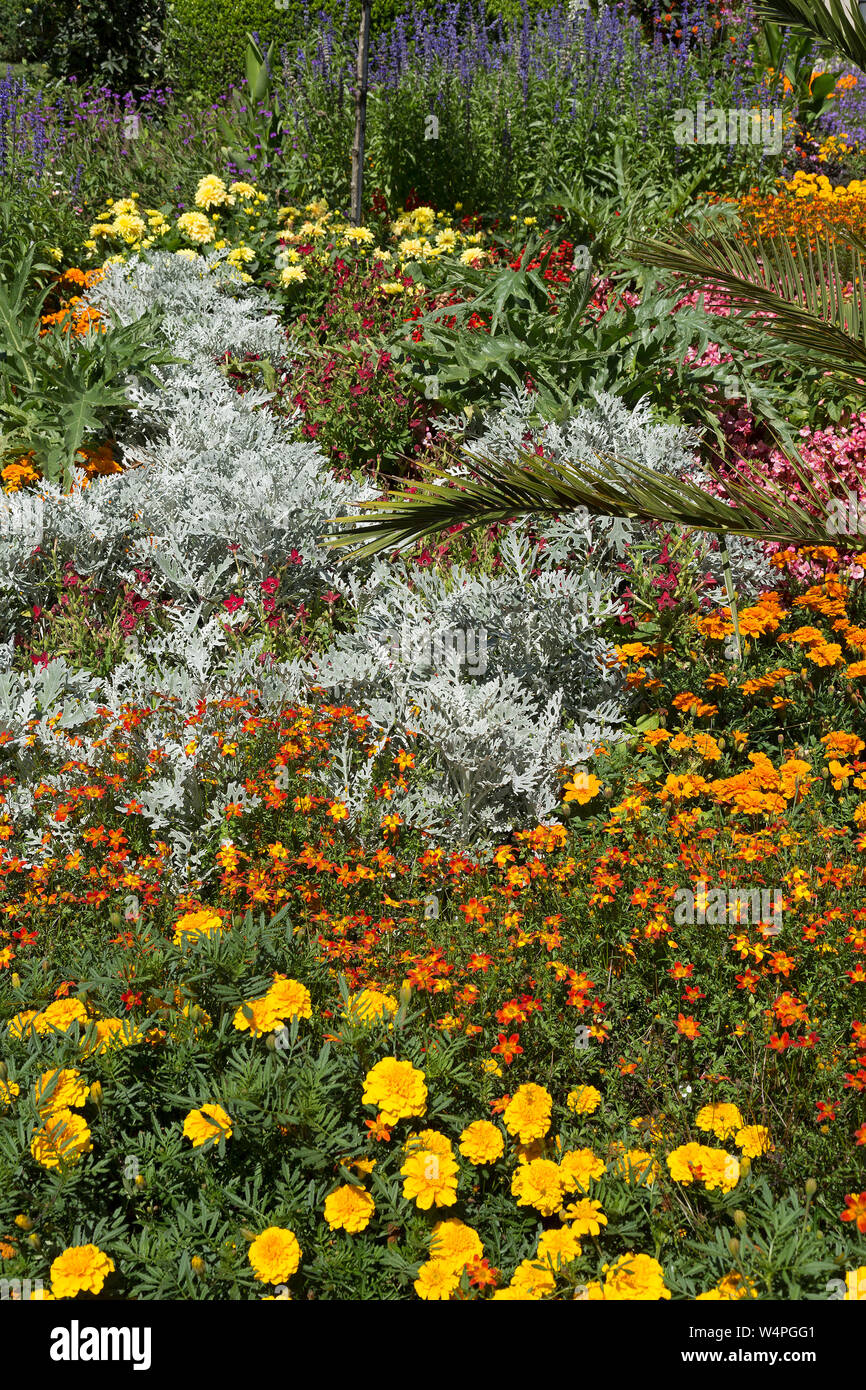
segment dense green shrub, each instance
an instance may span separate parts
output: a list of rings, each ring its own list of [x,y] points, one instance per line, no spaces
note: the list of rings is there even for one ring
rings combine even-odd
[[[302,0],[281,0],[279,9],[275,0],[169,0],[165,44],[168,81],[176,90],[199,91],[213,98],[242,78],[248,32],[258,32],[264,47],[274,40],[277,48],[309,35],[315,28],[317,17],[322,10],[338,24],[346,15],[347,28],[357,31],[360,14],[360,0],[349,0],[348,15],[345,0],[324,0],[319,4],[305,6]],[[407,8],[404,0],[373,0],[373,24],[379,28],[390,23]]]
[[[96,78],[116,92],[141,91],[159,82],[162,77],[162,34],[165,18],[165,0],[43,0],[22,10],[20,57],[45,63],[51,76],[75,78],[86,81]],[[16,5],[16,0],[0,0],[0,5]]]
[[[24,0],[0,0],[0,62],[15,62],[19,57],[19,51],[21,43],[18,27],[24,8]]]

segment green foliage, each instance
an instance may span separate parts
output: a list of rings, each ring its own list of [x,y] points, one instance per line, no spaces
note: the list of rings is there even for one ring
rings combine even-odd
[[[176,91],[197,90],[211,100],[243,77],[248,34],[257,33],[264,48],[274,43],[276,53],[281,46],[308,39],[321,9],[338,23],[345,10],[344,0],[325,0],[306,9],[301,0],[285,0],[279,8],[273,0],[169,0],[166,27],[167,79]],[[404,0],[375,0],[373,22],[380,31],[406,10]],[[360,14],[360,0],[350,0],[347,32],[357,34]]]
[[[46,64],[50,75],[57,77],[75,76],[80,80],[97,78],[117,92],[144,90],[159,81],[162,75],[161,43],[164,14],[164,0],[42,0],[23,11],[20,33],[23,56]]]
[[[159,316],[151,313],[134,323],[102,333],[91,329],[82,340],[56,323],[46,332],[40,332],[41,310],[49,289],[32,293],[33,249],[28,250],[14,279],[0,284],[0,402],[3,422],[0,428],[0,456],[30,454],[46,479],[71,484],[76,454],[87,437],[103,434],[111,420],[132,408],[125,387],[125,379],[133,373],[159,384],[151,369],[155,364],[176,361],[160,346],[153,346]]]
[[[24,16],[25,8],[24,0],[0,0],[0,62],[11,62],[17,60],[20,55],[21,45],[20,32],[18,26]]]

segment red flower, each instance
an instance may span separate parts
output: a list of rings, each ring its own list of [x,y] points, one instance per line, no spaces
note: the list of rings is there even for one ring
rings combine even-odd
[[[505,1065],[510,1065],[515,1055],[521,1054],[523,1050],[519,1043],[519,1035],[515,1033],[508,1037],[501,1032],[498,1036],[498,1043],[491,1049],[494,1054],[500,1054]]]
[[[844,1222],[854,1222],[860,1235],[866,1235],[866,1191],[859,1194],[850,1193],[845,1195],[844,1199],[847,1209],[840,1214],[840,1219]]]

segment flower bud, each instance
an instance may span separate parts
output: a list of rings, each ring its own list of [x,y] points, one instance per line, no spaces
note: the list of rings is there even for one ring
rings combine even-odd
[[[0,1081],[6,1081],[8,1077],[8,1070],[6,1064],[0,1059]]]
[[[817,1181],[813,1178],[809,1178],[805,1184],[805,1190],[807,1198],[812,1198],[815,1194],[817,1190]]]
[[[241,1234],[245,1240],[252,1242],[256,1240],[259,1233],[250,1229],[249,1227],[241,1227]]]
[[[17,990],[21,987],[20,975],[16,972],[11,974],[11,983],[13,988]]]
[[[735,1211],[733,1218],[735,1224],[738,1230],[743,1231],[747,1224],[747,1218],[746,1214],[741,1208]]]
[[[739,1254],[740,1248],[740,1242],[738,1238],[732,1237],[727,1244],[731,1255],[735,1257]]]
[[[146,1185],[146,1180],[144,1176],[139,1174],[134,1177],[134,1185],[138,1188],[144,1188]]]
[[[101,1109],[103,1100],[103,1089],[100,1082],[97,1080],[92,1083],[90,1090],[90,1098],[99,1110]]]
[[[32,1218],[24,1214],[20,1214],[14,1218],[15,1225],[26,1232],[32,1230],[35,1223]]]
[[[36,1231],[33,1231],[27,1236],[27,1240],[30,1246],[37,1251],[41,1249],[41,1239],[39,1235]]]
[[[270,1033],[266,1039],[266,1046],[272,1053],[276,1048],[276,1033]]]
[[[109,921],[111,926],[116,930],[120,929],[122,921],[121,913],[116,910],[112,910],[109,914]]]
[[[204,1274],[206,1266],[202,1257],[196,1255],[191,1258],[191,1265],[193,1270],[196,1275],[201,1276]]]

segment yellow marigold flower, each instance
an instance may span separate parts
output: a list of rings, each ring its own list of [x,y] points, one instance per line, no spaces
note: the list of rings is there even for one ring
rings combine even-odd
[[[83,1003],[77,999],[61,999],[53,1002],[34,1018],[33,1027],[38,1034],[47,1034],[54,1030],[67,1031],[76,1020],[81,1026],[87,1022],[87,1012]]]
[[[85,1120],[68,1109],[61,1109],[46,1115],[40,1127],[36,1129],[31,1140],[30,1151],[37,1163],[46,1168],[55,1168],[67,1163],[77,1162],[80,1157],[92,1149],[91,1133]]]
[[[582,1191],[588,1191],[590,1180],[602,1177],[607,1169],[604,1160],[596,1155],[590,1147],[577,1150],[567,1151],[562,1155],[559,1165],[564,1189],[570,1191],[576,1188]]]
[[[229,186],[229,192],[245,199],[249,199],[255,196],[256,191],[253,185],[243,181],[234,181]],[[280,216],[285,212],[295,211],[292,209],[280,209]]]
[[[528,1083],[519,1087],[503,1113],[503,1119],[509,1133],[519,1139],[522,1144],[529,1144],[534,1140],[543,1138],[549,1130],[552,1107],[552,1097],[544,1088],[533,1083]]]
[[[769,1130],[763,1126],[753,1125],[739,1129],[734,1138],[735,1143],[749,1159],[759,1157],[765,1153],[773,1151],[774,1147],[770,1139]]]
[[[665,1286],[662,1267],[656,1260],[646,1255],[628,1253],[618,1258],[612,1266],[603,1266],[606,1277],[604,1287],[605,1300],[653,1301],[672,1298],[670,1292]]]
[[[324,1213],[325,1219],[332,1230],[343,1229],[352,1234],[360,1233],[366,1229],[375,1211],[375,1201],[365,1189],[345,1183],[325,1199]]]
[[[743,1127],[743,1119],[736,1105],[728,1103],[717,1103],[705,1106],[698,1113],[696,1117],[696,1126],[703,1131],[714,1133],[718,1139],[724,1140],[737,1130]]]
[[[207,1104],[198,1109],[190,1111],[184,1121],[183,1136],[190,1139],[194,1147],[200,1147],[210,1140],[217,1140],[221,1137],[230,1138],[233,1132],[233,1120],[219,1104]]]
[[[728,1152],[693,1143],[674,1149],[667,1157],[667,1164],[673,1180],[686,1184],[696,1181],[702,1181],[708,1190],[719,1188],[724,1191],[731,1191],[739,1183],[740,1169],[739,1161]]]
[[[277,973],[271,987],[265,997],[275,1002],[282,1014],[284,1019],[292,1017],[308,1018],[312,1017],[312,1006],[310,993],[304,984]]]
[[[215,239],[215,230],[203,213],[190,211],[182,214],[177,221],[177,227],[188,239],[199,244],[205,244]]]
[[[442,1261],[431,1259],[421,1265],[418,1272],[418,1276],[414,1283],[415,1290],[419,1298],[429,1301],[446,1301],[460,1285],[460,1271]]]
[[[494,1162],[500,1158],[504,1151],[504,1139],[500,1130],[489,1121],[480,1120],[471,1123],[461,1134],[459,1144],[459,1152],[475,1166]]]
[[[115,1048],[125,1047],[143,1041],[143,1036],[141,1032],[130,1019],[109,1018],[89,1022],[86,1035],[81,1041],[83,1055],[100,1054]]]
[[[18,1084],[7,1079],[0,1079],[0,1104],[5,1110],[20,1093],[20,1088]]]
[[[597,1236],[600,1232],[602,1226],[608,1224],[608,1219],[602,1210],[600,1202],[586,1198],[570,1204],[562,1209],[559,1214],[561,1220],[568,1222],[570,1229],[577,1235],[584,1235]]]
[[[630,1183],[652,1185],[659,1171],[658,1165],[649,1151],[638,1148],[624,1151],[616,1156],[610,1170],[612,1175],[622,1177]]]
[[[433,1206],[450,1206],[455,1204],[458,1172],[458,1165],[450,1154],[437,1153],[427,1148],[416,1148],[409,1154],[400,1170],[404,1178],[403,1195],[408,1200],[414,1200],[420,1210],[428,1210]]]
[[[183,945],[186,940],[192,941],[203,936],[208,937],[223,930],[222,918],[215,912],[208,909],[202,909],[197,911],[183,915],[175,924],[173,940],[174,945]]]
[[[257,1280],[264,1283],[277,1284],[287,1282],[297,1270],[303,1253],[294,1232],[286,1228],[269,1227],[252,1242],[248,1254],[249,1261]]]
[[[392,995],[369,989],[366,989],[349,997],[347,1009],[343,1011],[342,1016],[354,1023],[368,1026],[378,1022],[387,1022],[398,1010],[398,1000]]]
[[[422,1116],[426,1112],[427,1094],[424,1072],[413,1067],[410,1062],[387,1057],[376,1064],[366,1075],[362,1100],[364,1104],[376,1105],[381,1113],[382,1122],[386,1125],[393,1125],[403,1118]]]
[[[511,1279],[510,1288],[518,1292],[523,1297],[535,1299],[541,1299],[545,1293],[551,1293],[555,1288],[555,1276],[549,1267],[544,1267],[531,1260],[524,1260],[516,1269]]]
[[[81,1292],[100,1294],[107,1276],[115,1271],[114,1261],[94,1244],[67,1248],[53,1261],[50,1271],[52,1293],[55,1298],[74,1298]]]
[[[255,1036],[272,1032],[283,1023],[282,1012],[277,1001],[267,995],[258,999],[245,1001],[236,1011],[233,1018],[233,1026],[239,1031],[250,1031]]]
[[[602,1100],[601,1092],[593,1086],[584,1086],[569,1092],[567,1099],[567,1108],[576,1115],[591,1114],[597,1110]]]
[[[564,1189],[563,1176],[559,1166],[555,1162],[545,1159],[534,1159],[527,1163],[519,1165],[512,1178],[511,1191],[517,1199],[517,1206],[532,1206],[544,1216],[553,1215],[561,1206]]]
[[[41,1111],[56,1111],[62,1109],[75,1109],[84,1105],[91,1089],[75,1068],[44,1072],[35,1087],[35,1098],[37,1106]]]
[[[474,1260],[483,1256],[483,1245],[476,1231],[459,1219],[438,1222],[431,1233],[430,1250],[432,1258],[459,1271]]]
[[[551,1263],[554,1269],[579,1257],[581,1253],[581,1247],[573,1227],[564,1227],[543,1232],[539,1239],[536,1262]]]
[[[430,1129],[425,1129],[408,1137],[404,1145],[404,1152],[408,1154],[419,1149],[423,1149],[435,1154],[453,1159],[453,1149],[450,1139],[440,1132]]]
[[[28,1033],[35,1032],[34,1021],[38,1016],[38,1010],[24,1010],[13,1016],[8,1022],[7,1030],[10,1037],[22,1040]]]

